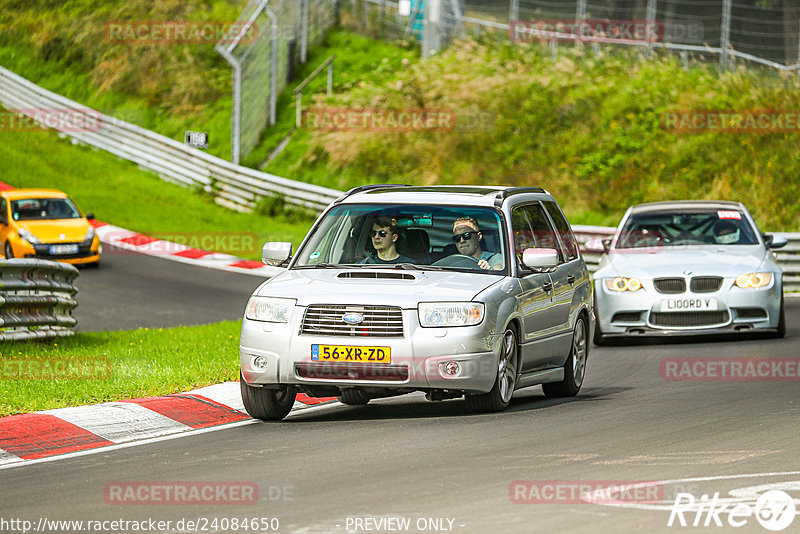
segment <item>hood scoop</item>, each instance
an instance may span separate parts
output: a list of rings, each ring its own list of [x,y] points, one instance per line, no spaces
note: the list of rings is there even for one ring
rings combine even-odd
[[[341,272],[336,278],[364,279],[386,279],[409,280],[417,280],[412,274],[401,272],[371,271],[357,271],[355,272]]]

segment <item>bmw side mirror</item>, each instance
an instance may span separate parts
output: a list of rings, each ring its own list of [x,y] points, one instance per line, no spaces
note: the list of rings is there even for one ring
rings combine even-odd
[[[609,248],[610,240],[606,240],[598,238],[594,238],[586,242],[583,247],[583,252],[591,254],[603,254],[607,252]]]
[[[292,244],[288,242],[268,242],[263,245],[262,254],[262,262],[267,265],[277,267],[279,267],[285,264],[291,259],[292,249]]]
[[[776,249],[784,247],[788,244],[788,240],[785,236],[776,234],[763,234],[766,244],[767,248],[772,249]]]
[[[542,248],[529,248],[524,250],[522,260],[524,265],[529,268],[535,270],[542,270],[558,266],[558,252],[556,249]]]

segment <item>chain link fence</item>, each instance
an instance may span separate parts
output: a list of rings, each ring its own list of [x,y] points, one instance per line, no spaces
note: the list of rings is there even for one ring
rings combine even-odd
[[[353,13],[361,13],[362,27],[358,29],[374,36],[394,38],[410,36],[413,16],[400,15],[404,3],[417,6],[425,15],[425,38],[423,42],[423,53],[431,53],[444,47],[455,37],[492,33],[501,38],[526,40],[526,34],[513,31],[525,27],[528,41],[541,40],[555,48],[568,42],[583,42],[595,44],[608,43],[643,47],[648,53],[655,49],[675,50],[700,57],[718,59],[723,68],[730,68],[736,59],[751,61],[781,70],[800,72],[800,3],[791,0],[472,0],[344,0]],[[614,34],[638,23],[652,26],[652,32],[639,36]],[[548,29],[560,22],[562,29],[558,31]],[[571,27],[572,31],[564,31],[562,27]],[[576,26],[587,31],[575,31]]]
[[[256,146],[264,129],[276,122],[276,106],[278,94],[285,89],[298,65],[306,62],[308,47],[318,44],[323,40],[327,30],[337,23],[337,0],[249,0],[237,20],[238,35],[233,39],[221,40],[216,47],[217,51],[225,57],[233,69],[233,103],[231,127],[232,149],[232,161],[235,165]]]

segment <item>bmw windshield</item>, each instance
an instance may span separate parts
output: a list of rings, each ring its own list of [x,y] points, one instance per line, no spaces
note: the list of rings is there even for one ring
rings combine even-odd
[[[442,269],[481,271],[505,275],[508,263],[502,220],[498,212],[490,208],[434,205],[378,204],[346,204],[335,207],[325,215],[298,253],[293,267],[318,268],[346,265],[350,266],[415,268],[421,266],[431,266]]]
[[[639,248],[666,247],[686,245],[753,245],[758,244],[755,232],[751,225],[739,210],[705,209],[701,210],[658,211],[633,214],[626,220],[615,248]]]

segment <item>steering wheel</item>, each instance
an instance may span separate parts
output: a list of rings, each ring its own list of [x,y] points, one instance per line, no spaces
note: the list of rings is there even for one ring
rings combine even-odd
[[[471,256],[460,254],[452,254],[441,259],[433,263],[434,266],[441,266],[473,269],[478,268],[478,260]]]

